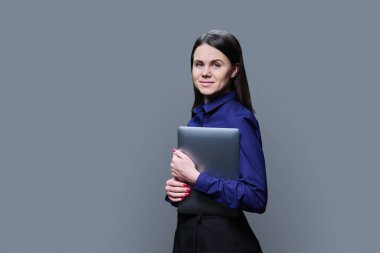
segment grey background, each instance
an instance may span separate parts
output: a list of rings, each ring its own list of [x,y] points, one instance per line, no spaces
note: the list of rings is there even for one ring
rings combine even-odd
[[[187,123],[193,98],[189,62],[191,48],[196,37],[212,28],[224,29],[236,35],[242,44],[253,101],[261,127],[267,166],[269,201],[266,214],[246,214],[265,252],[378,252],[380,206],[378,181],[380,174],[377,163],[379,136],[379,117],[380,21],[378,1],[309,0],[271,1],[127,1],[51,0],[19,1],[1,0],[0,8],[0,253],[39,252],[171,252],[177,211],[164,201],[164,183],[169,176],[170,151],[176,144],[176,127]]]

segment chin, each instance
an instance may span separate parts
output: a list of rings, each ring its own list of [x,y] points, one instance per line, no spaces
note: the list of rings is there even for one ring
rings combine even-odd
[[[199,89],[200,93],[205,96],[209,96],[215,94],[216,92],[212,90],[205,90]]]
[[[205,87],[200,87],[200,89],[198,89],[202,95],[212,95],[216,94],[223,93],[227,90],[225,89],[215,89],[214,87],[210,87],[204,88]]]
[[[216,92],[214,88],[208,87],[204,87],[201,86],[197,87],[198,91],[203,95],[208,95],[212,94]]]
[[[214,91],[204,91],[200,90],[200,92],[203,96],[207,96],[208,97],[213,95],[217,93]]]

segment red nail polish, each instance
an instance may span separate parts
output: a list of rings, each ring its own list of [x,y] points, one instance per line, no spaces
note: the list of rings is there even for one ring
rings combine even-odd
[[[187,196],[191,193],[188,192],[184,195]]]
[[[189,187],[188,186],[186,183],[182,185],[185,187]]]
[[[187,191],[186,192],[188,193],[192,190],[189,188],[185,190]]]

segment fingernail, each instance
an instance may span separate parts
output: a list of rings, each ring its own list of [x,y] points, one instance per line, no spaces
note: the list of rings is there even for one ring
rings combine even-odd
[[[192,190],[189,188],[185,190],[187,191],[186,192],[188,193]]]
[[[188,186],[186,183],[182,185],[185,187],[189,187]]]
[[[172,152],[175,152],[177,150],[174,148],[173,147]]]
[[[184,195],[187,196],[191,193],[188,192]]]

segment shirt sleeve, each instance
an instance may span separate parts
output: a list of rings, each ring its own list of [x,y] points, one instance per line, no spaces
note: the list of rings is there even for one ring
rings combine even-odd
[[[204,171],[200,174],[194,186],[194,189],[207,195],[212,199],[220,203],[223,203],[231,208],[240,209],[251,212],[262,213],[265,211],[267,202],[267,187],[264,155],[262,149],[261,137],[258,123],[253,115],[246,115],[233,119],[233,127],[239,128],[240,134],[240,174],[237,180],[218,178],[212,177]]]

